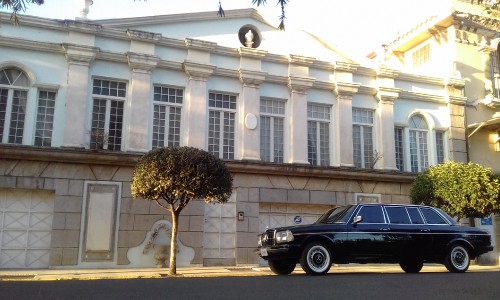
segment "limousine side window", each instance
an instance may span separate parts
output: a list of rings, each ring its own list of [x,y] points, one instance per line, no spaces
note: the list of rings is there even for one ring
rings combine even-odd
[[[448,224],[438,213],[433,210],[429,208],[421,208],[421,211],[427,223],[427,224],[438,225],[444,224]]]
[[[385,207],[389,220],[390,224],[411,224],[409,216],[405,208],[406,207],[397,207],[387,206]]]
[[[362,206],[359,211],[357,215],[362,217],[362,219],[360,223],[385,223],[384,214],[383,216],[382,206]]]
[[[407,210],[411,220],[412,224],[423,224],[425,223],[417,207],[407,207]]]

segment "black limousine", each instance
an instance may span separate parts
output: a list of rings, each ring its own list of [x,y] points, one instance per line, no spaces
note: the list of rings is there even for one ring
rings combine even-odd
[[[406,273],[419,273],[424,263],[443,263],[449,271],[459,273],[464,272],[468,269],[471,259],[492,250],[491,237],[487,231],[479,228],[460,226],[454,219],[438,208],[414,205],[378,204],[360,204],[339,207],[329,210],[313,224],[269,229],[259,235],[257,253],[268,262],[270,268],[275,274],[284,275],[291,274],[298,262],[307,275],[322,275],[327,273],[333,263],[341,264],[354,263],[398,263]]]

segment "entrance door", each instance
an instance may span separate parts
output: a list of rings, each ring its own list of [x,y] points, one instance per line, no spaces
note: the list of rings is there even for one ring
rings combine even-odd
[[[219,204],[205,204],[203,244],[203,263],[205,266],[216,265],[234,265],[236,262],[235,258],[236,232],[236,204],[233,198],[235,196],[231,196],[230,200],[223,205]]]
[[[0,268],[47,268],[49,265],[49,260],[54,204],[54,194],[48,191],[40,190],[6,189],[0,189]]]

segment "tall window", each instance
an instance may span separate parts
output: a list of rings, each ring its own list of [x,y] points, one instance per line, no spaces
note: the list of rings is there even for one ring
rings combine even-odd
[[[14,68],[7,68],[0,71],[0,142],[3,143],[22,144],[24,129],[27,100],[28,88],[30,84],[28,78],[21,70]]]
[[[209,95],[209,117],[208,140],[208,152],[222,159],[234,159],[235,147],[235,126],[236,104],[236,96],[222,93],[210,92]]]
[[[154,108],[153,125],[152,148],[156,148],[172,146],[180,146],[180,141],[181,109],[184,97],[184,93],[183,89],[160,86],[154,86]]]
[[[430,59],[430,44],[428,44],[418,49],[412,53],[413,67],[416,68],[422,66],[427,63]]]
[[[260,104],[260,156],[263,161],[283,163],[284,159],[284,128],[285,106],[285,101],[278,99],[261,99]]]
[[[126,94],[126,83],[117,81],[107,80],[93,79],[93,104],[91,130],[90,135],[91,135],[90,146],[93,149],[106,149],[116,151],[121,151],[124,105]]]
[[[411,117],[409,125],[410,150],[411,164],[411,172],[419,172],[423,171],[428,168],[429,164],[428,143],[428,132],[429,128],[427,123],[421,115],[416,115]]]
[[[492,52],[490,55],[490,75],[489,73],[492,83],[492,90],[493,94],[496,98],[500,98],[500,56],[499,58],[500,50],[500,44],[496,51]]]
[[[353,152],[354,166],[361,168],[372,168],[374,150],[373,139],[373,134],[374,114],[372,110],[364,109],[354,108],[352,117],[353,121]]]
[[[39,91],[38,96],[38,108],[36,121],[35,138],[34,144],[38,146],[45,146],[50,147],[52,140],[53,124],[55,103],[56,93],[52,91]]]
[[[437,160],[437,164],[441,164],[444,163],[445,156],[444,143],[444,132],[442,131],[436,131],[436,150]]]
[[[400,171],[404,171],[404,142],[403,135],[404,129],[401,127],[395,127],[395,148],[396,162],[396,166]]]
[[[330,166],[330,132],[331,110],[330,106],[318,104],[308,104],[307,108],[308,124],[308,160],[311,165],[315,165]]]

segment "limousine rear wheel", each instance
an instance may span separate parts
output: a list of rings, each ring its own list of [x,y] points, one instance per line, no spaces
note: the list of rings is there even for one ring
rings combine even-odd
[[[456,273],[461,273],[466,272],[470,264],[470,256],[467,248],[460,244],[455,244],[450,247],[445,259],[445,265],[447,269],[451,272]]]
[[[303,270],[309,275],[323,275],[327,273],[331,267],[332,261],[331,255],[328,249],[323,243],[319,242],[312,242],[305,247],[301,255],[300,264]]]
[[[277,274],[278,275],[287,275],[291,273],[295,269],[296,265],[296,261],[282,260],[269,260],[268,263],[269,267],[273,273]]]

